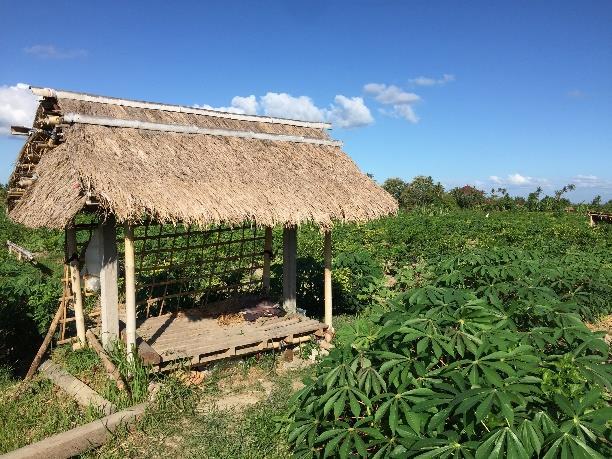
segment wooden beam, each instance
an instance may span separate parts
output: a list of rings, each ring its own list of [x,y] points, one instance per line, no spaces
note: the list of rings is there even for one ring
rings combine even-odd
[[[332,324],[332,250],[332,243],[331,230],[327,230],[324,235],[324,323],[331,329],[333,329]]]
[[[61,367],[48,359],[40,366],[40,371],[56,385],[70,395],[83,407],[88,407],[91,405],[99,409],[107,415],[115,411],[115,406],[109,401],[105,399],[84,383],[70,374]]]
[[[295,227],[285,227],[283,233],[283,307],[287,313],[295,313],[297,308],[296,301],[297,275],[296,271],[297,257],[297,228]]]
[[[119,426],[133,423],[144,414],[148,401],[78,427],[46,438],[40,441],[8,453],[2,457],[6,459],[61,459],[73,457],[104,444],[107,440],[113,437],[113,433]]]
[[[162,356],[157,353],[143,338],[136,333],[136,342],[137,352],[142,361],[146,365],[158,365],[163,361]],[[121,330],[121,337],[125,342],[125,330]]]
[[[125,230],[124,244],[125,248],[125,287],[126,323],[126,344],[128,360],[133,361],[134,357],[134,352],[136,348],[136,301],[135,266],[134,233],[133,226],[126,222],[124,226]]]
[[[93,348],[100,358],[105,368],[110,379],[114,381],[117,387],[121,391],[126,391],[127,387],[119,371],[115,365],[110,359],[104,350],[94,334],[91,330],[87,330],[86,336],[91,348]]]
[[[76,237],[76,231],[73,224],[66,229],[66,234],[67,252],[70,272],[71,286],[72,292],[74,299],[74,304],[75,320],[78,340],[82,346],[86,346],[86,332],[83,308],[83,303],[80,271]]]
[[[99,246],[99,255],[101,259],[100,284],[101,324],[101,337],[104,348],[108,349],[111,344],[119,338],[118,295],[117,272],[117,260],[116,229],[115,218],[111,215],[100,225],[98,230],[101,231],[101,242]]]
[[[115,105],[173,112],[186,113],[224,118],[236,120],[279,124],[324,129],[332,129],[331,123],[294,120],[264,116],[230,113],[208,109],[140,101],[122,99],[67,91],[55,90],[48,88],[44,88],[29,86],[34,94],[43,97],[68,99]]]
[[[193,125],[170,124],[156,123],[138,120],[130,120],[111,118],[97,117],[75,113],[68,113],[63,116],[62,121],[66,123],[72,123],[96,125],[110,127],[127,128],[176,133],[195,134],[201,134],[226,137],[231,137],[277,141],[282,141],[342,147],[342,142],[338,141],[283,134],[274,134],[258,132],[233,130],[228,129],[206,128]],[[54,120],[54,117],[50,117],[50,122]]]
[[[263,269],[263,274],[262,276],[264,293],[269,295],[270,291],[270,270],[272,254],[272,227],[266,227],[265,230],[264,260]]]

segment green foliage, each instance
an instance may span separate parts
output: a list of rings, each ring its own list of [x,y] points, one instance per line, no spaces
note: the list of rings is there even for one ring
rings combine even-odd
[[[406,185],[399,198],[400,205],[405,208],[411,208],[420,206],[437,205],[442,205],[448,202],[445,198],[445,193],[444,188],[440,182],[435,183],[431,176],[416,176],[411,182]]]
[[[357,312],[370,305],[379,302],[381,297],[385,296],[386,292],[382,267],[368,252],[362,251],[342,252],[334,259],[334,267],[333,274],[335,282],[335,297],[342,306],[341,312]]]
[[[45,331],[58,304],[58,299],[61,293],[61,266],[56,262],[61,256],[58,233],[49,231],[31,231],[9,221],[2,206],[0,213],[0,240],[3,245],[7,239],[24,246],[36,253],[37,263],[20,262],[4,248],[0,249],[0,364],[8,365],[15,369],[25,366],[22,358],[29,359],[40,339],[40,334]],[[5,191],[0,189],[0,203],[4,203]]]
[[[432,257],[429,263],[408,265],[397,271],[396,295],[383,307],[389,312],[369,314],[339,332],[338,346],[321,364],[317,377],[293,398],[285,431],[297,457],[566,457],[607,457],[611,452],[609,420],[612,414],[606,394],[612,389],[612,368],[608,363],[609,347],[599,334],[592,333],[581,321],[612,311],[612,274],[605,250],[586,253],[571,251],[564,253],[509,248],[475,249],[457,255]]]
[[[382,184],[382,188],[384,189],[399,202],[403,191],[404,191],[407,185],[408,184],[399,178],[389,178]]]
[[[485,200],[485,196],[483,191],[469,185],[464,185],[466,186],[453,188],[449,193],[455,200],[460,208],[466,209],[467,208],[475,208],[481,206]]]

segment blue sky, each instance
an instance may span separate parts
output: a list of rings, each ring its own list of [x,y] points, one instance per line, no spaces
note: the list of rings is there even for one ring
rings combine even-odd
[[[0,130],[23,117],[21,94],[14,85],[22,83],[122,97],[191,105],[206,105],[233,110],[329,120],[335,123],[333,136],[345,142],[345,149],[364,171],[372,173],[379,182],[394,175],[407,179],[420,174],[431,175],[448,186],[475,184],[485,189],[502,186],[522,195],[542,184],[548,193],[569,182],[579,185],[572,199],[589,200],[596,194],[612,200],[612,1],[414,2],[379,1],[237,2],[227,0],[220,2],[36,2],[28,2],[27,8],[11,7],[4,1],[0,22]],[[5,182],[22,141],[0,134],[0,181]]]

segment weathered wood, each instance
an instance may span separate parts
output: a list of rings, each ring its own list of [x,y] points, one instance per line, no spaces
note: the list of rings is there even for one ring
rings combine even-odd
[[[331,231],[326,231],[324,235],[324,322],[328,327],[332,328],[332,250],[332,244]]]
[[[63,297],[62,299],[45,337],[25,377],[25,380],[29,380],[36,372],[39,366],[41,361],[49,346],[54,335],[63,312],[64,303],[65,299]]]
[[[67,250],[70,269],[70,278],[72,290],[72,294],[74,298],[74,307],[77,335],[79,342],[84,346],[86,342],[85,331],[85,322],[83,310],[83,303],[80,272],[79,261],[77,248],[76,233],[74,226],[72,226],[66,229],[66,236]]]
[[[137,354],[142,360],[145,365],[157,365],[162,362],[162,357],[137,333],[135,334]],[[121,338],[124,342],[126,337],[125,329],[121,329]]]
[[[32,252],[14,243],[9,240],[6,241],[9,253],[15,253],[18,257],[19,261],[24,258],[29,261],[34,261],[34,256]]]
[[[283,308],[289,313],[295,313],[297,308],[296,299],[296,291],[297,281],[296,277],[297,251],[297,227],[285,227],[283,233]]]
[[[101,337],[104,348],[108,349],[112,342],[117,340],[119,336],[118,295],[117,272],[117,252],[116,237],[115,218],[111,215],[100,225],[101,237],[101,242],[99,246],[99,255],[102,261],[102,267],[100,273],[101,330]]]
[[[262,277],[263,283],[263,289],[266,294],[269,294],[270,290],[270,270],[272,254],[272,227],[266,227],[265,230],[264,256],[263,273]]]
[[[314,321],[312,322],[300,323],[287,327],[277,327],[261,333],[252,333],[234,336],[228,339],[202,342],[189,346],[184,345],[177,345],[175,350],[170,348],[161,353],[165,361],[211,353],[217,353],[225,349],[236,349],[235,355],[240,355],[240,349],[250,347],[254,347],[261,343],[265,343],[271,340],[277,340],[282,341],[287,337],[293,335],[299,335],[312,332],[320,326],[320,323]]]
[[[56,385],[70,395],[83,407],[93,406],[101,410],[104,414],[108,415],[115,411],[115,406],[110,402],[102,397],[96,392],[88,386],[48,359],[40,366],[40,371]]]
[[[143,415],[148,404],[146,402],[104,417],[92,422],[52,436],[22,448],[15,450],[4,455],[3,459],[63,459],[76,456],[88,450],[102,445],[113,436],[113,432],[121,425],[127,425],[134,422]]]
[[[31,87],[32,93],[43,97],[62,98],[107,104],[167,111],[174,112],[197,114],[237,120],[267,123],[274,123],[322,129],[329,129],[333,126],[330,123],[294,120],[265,116],[230,113],[208,109],[157,103],[141,101],[130,100],[64,91],[47,88]]]
[[[126,333],[126,345],[128,360],[133,360],[134,356],[133,353],[136,347],[136,291],[135,268],[134,232],[132,226],[126,222],[125,227],[124,247],[125,259],[125,279]]]
[[[118,369],[110,359],[99,342],[94,334],[91,330],[87,330],[86,334],[87,340],[90,346],[95,350],[103,364],[105,368],[110,379],[111,379],[116,383],[117,387],[120,391],[127,391],[127,386],[122,377]]]
[[[223,327],[202,327],[198,328],[176,327],[170,334],[170,330],[164,330],[162,335],[151,344],[157,348],[162,346],[167,349],[172,346],[176,346],[185,347],[191,344],[198,344],[206,342],[221,346],[225,345],[227,341],[236,338],[240,339],[253,337],[272,330],[281,330],[287,327],[294,326],[303,323],[309,323],[310,319],[305,321],[301,321],[297,318],[266,326],[255,326],[251,325]]]
[[[191,125],[157,123],[145,121],[110,118],[92,116],[75,113],[67,113],[60,119],[64,122],[123,128],[141,129],[153,131],[192,134],[199,134],[250,139],[290,142],[341,147],[343,145],[341,141],[330,140],[283,134],[276,134],[248,131],[242,131],[230,129],[210,128]],[[47,124],[52,125],[59,117],[51,116],[44,120]]]

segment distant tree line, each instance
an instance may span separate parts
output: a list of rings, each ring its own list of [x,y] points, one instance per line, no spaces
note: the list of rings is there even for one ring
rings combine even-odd
[[[525,198],[521,196],[510,196],[506,188],[491,189],[488,193],[473,186],[467,185],[446,191],[440,182],[435,182],[431,176],[418,176],[408,183],[400,178],[388,178],[381,186],[398,201],[400,208],[405,209],[428,206],[451,208],[497,210],[560,211],[577,206],[586,207],[593,210],[612,211],[612,200],[602,204],[601,196],[597,196],[589,203],[573,204],[565,195],[576,188],[574,184],[569,184],[555,191],[552,196],[543,194],[543,189],[539,187]]]

